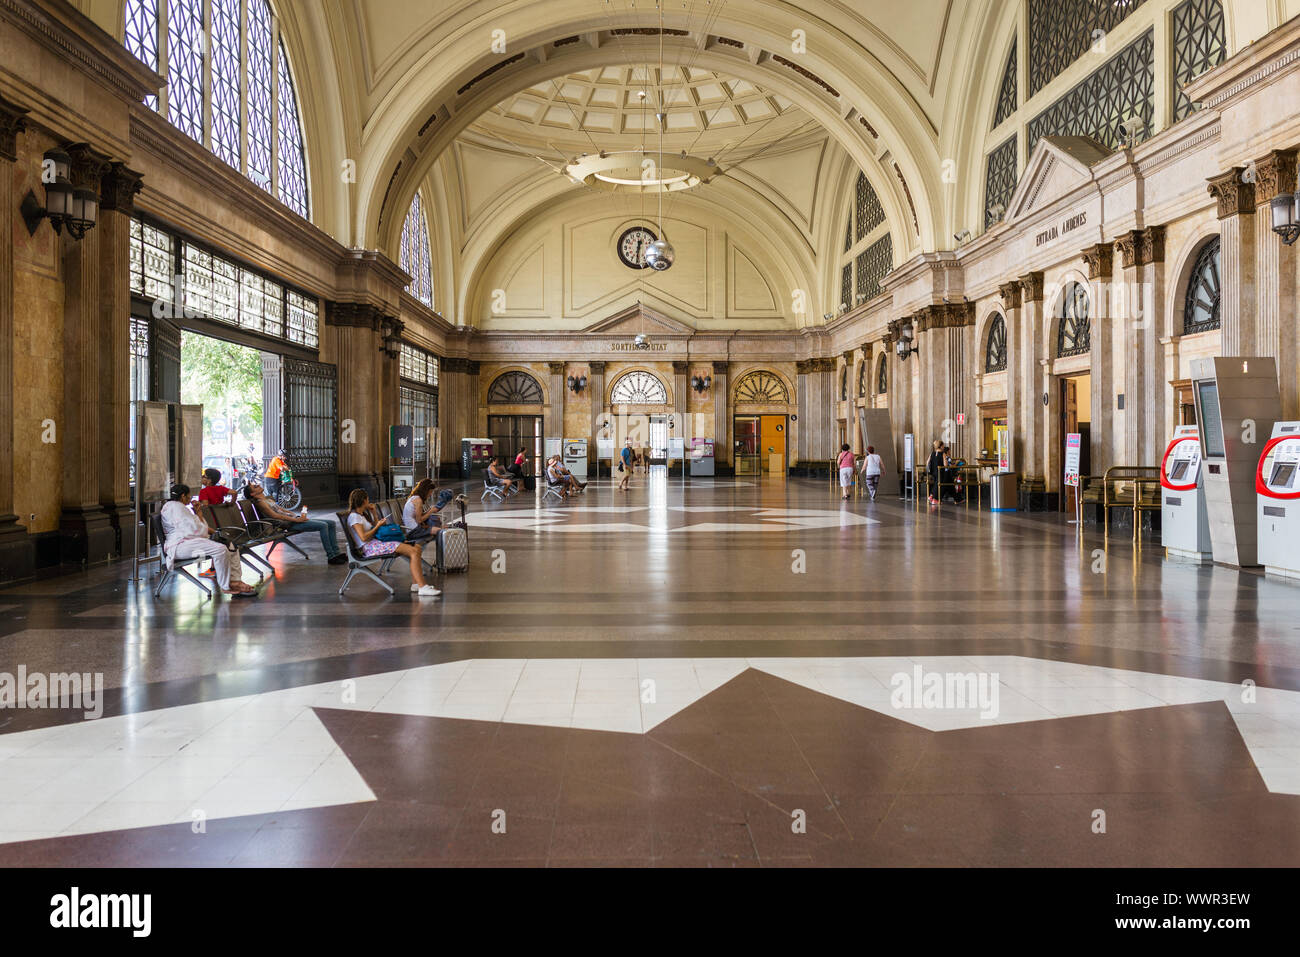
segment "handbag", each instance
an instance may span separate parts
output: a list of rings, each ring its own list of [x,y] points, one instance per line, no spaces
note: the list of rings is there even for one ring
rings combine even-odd
[[[378,530],[375,536],[378,540],[386,542],[401,542],[405,541],[405,532],[399,527],[390,523],[384,523]]]

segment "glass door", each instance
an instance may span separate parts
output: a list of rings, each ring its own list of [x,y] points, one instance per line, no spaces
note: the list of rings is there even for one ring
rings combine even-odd
[[[758,475],[761,470],[760,446],[761,442],[760,416],[735,416],[733,422],[735,473],[739,475]]]
[[[526,415],[488,415],[488,437],[493,441],[493,455],[502,457],[503,465],[509,466],[521,448],[525,450],[529,474],[535,476],[541,474],[543,450],[542,416]]]
[[[649,420],[649,438],[650,442],[649,459],[650,465],[666,465],[667,459],[668,433],[667,415],[650,415]]]

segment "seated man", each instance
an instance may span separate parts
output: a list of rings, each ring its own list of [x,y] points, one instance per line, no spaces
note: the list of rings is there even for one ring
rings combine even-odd
[[[221,484],[221,472],[215,468],[207,468],[202,471],[201,482],[201,488],[198,498],[201,503],[212,505],[225,503],[234,501],[234,492],[229,488]]]
[[[308,519],[305,505],[300,513],[290,512],[281,508],[272,501],[259,484],[253,481],[243,488],[244,497],[253,502],[258,514],[265,520],[287,528],[294,532],[315,531],[319,533],[329,564],[335,565],[347,563],[347,554],[337,543],[336,523]]]
[[[554,484],[564,484],[566,494],[575,493],[585,490],[586,483],[580,483],[563,464],[560,456],[553,456],[548,463],[548,479]]]

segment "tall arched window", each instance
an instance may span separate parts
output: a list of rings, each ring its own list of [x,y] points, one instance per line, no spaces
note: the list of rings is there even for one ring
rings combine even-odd
[[[763,370],[747,373],[736,385],[735,398],[736,403],[789,403],[789,392],[782,380],[773,373]]]
[[[124,44],[144,64],[167,78],[167,85],[155,96],[146,97],[146,105],[166,115],[173,124],[306,219],[311,214],[304,140],[291,67],[277,21],[267,0],[126,0]]]
[[[1070,283],[1065,288],[1058,303],[1056,317],[1058,321],[1058,330],[1056,355],[1060,357],[1071,356],[1087,353],[1090,349],[1090,323],[1089,316],[1090,302],[1087,290],[1081,283]]]
[[[990,324],[986,344],[985,372],[989,373],[1004,371],[1007,367],[1006,328],[1004,317],[1000,314],[996,314]]]
[[[847,364],[841,369],[840,384],[840,400],[845,402],[848,398],[848,385],[849,367]]]
[[[885,354],[881,354],[878,362],[877,383],[877,387],[876,391],[877,395],[883,395],[887,393],[887,358]]]
[[[433,295],[429,233],[420,193],[416,191],[402,229],[399,264],[413,279],[406,289],[416,298],[432,308],[433,304]]]
[[[1201,248],[1188,281],[1183,314],[1183,334],[1188,335],[1218,329],[1220,324],[1220,238],[1214,237]]]
[[[503,374],[496,379],[489,388],[487,398],[489,404],[522,405],[539,405],[544,403],[544,396],[540,385],[534,377],[524,372],[512,371]]]

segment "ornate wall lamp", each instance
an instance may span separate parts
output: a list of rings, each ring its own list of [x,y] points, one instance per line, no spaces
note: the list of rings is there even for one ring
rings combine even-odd
[[[702,376],[696,375],[691,378],[691,385],[694,391],[701,394],[711,387],[712,377],[709,375]]]
[[[919,349],[914,343],[914,327],[911,320],[905,320],[899,330],[900,337],[895,346],[895,350],[899,359],[905,362],[910,355],[919,353]]]
[[[20,207],[29,235],[33,235],[42,220],[48,218],[56,233],[60,233],[66,228],[72,239],[79,240],[97,224],[101,197],[94,191],[84,187],[74,187],[70,179],[72,157],[64,150],[56,148],[46,152],[42,166],[42,176],[46,197],[46,205],[42,208],[33,191],[29,190]]]
[[[380,328],[382,338],[380,349],[389,359],[398,359],[401,354],[401,335],[405,325],[399,320],[383,317]]]
[[[1288,246],[1293,245],[1300,236],[1300,192],[1293,194],[1279,194],[1270,201],[1272,230],[1281,237],[1284,244]]]
[[[575,376],[571,375],[567,377],[567,385],[569,390],[575,394],[579,394],[585,390],[588,381],[587,376]]]

